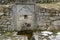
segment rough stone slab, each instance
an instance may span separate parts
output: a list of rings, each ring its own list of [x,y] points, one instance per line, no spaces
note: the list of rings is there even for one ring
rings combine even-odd
[[[3,22],[0,22],[0,26],[2,23]]]
[[[6,22],[7,25],[12,24],[10,22]]]
[[[57,21],[53,21],[52,24],[55,25],[60,25],[60,20],[55,20]]]

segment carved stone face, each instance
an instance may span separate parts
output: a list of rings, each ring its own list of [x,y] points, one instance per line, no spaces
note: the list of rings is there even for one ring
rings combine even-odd
[[[31,28],[29,29],[33,28],[34,24],[34,5],[16,5],[16,10],[14,10],[15,12],[14,11],[15,16],[16,20],[15,18],[16,23],[17,27],[16,25],[17,28],[15,29],[21,30],[19,29],[26,28],[28,29]],[[14,7],[14,9],[15,9],[15,8]]]

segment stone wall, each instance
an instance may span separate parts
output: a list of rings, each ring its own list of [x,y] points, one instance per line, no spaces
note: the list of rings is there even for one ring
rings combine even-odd
[[[23,7],[22,9],[24,10],[22,12],[18,12],[16,8],[16,5],[14,7],[12,7],[13,10],[11,10],[9,12],[3,13],[3,12],[0,12],[0,26],[3,30],[10,30],[11,31],[11,30],[17,30],[17,29],[21,29],[21,23],[18,23],[23,21],[23,24],[24,24],[24,22],[27,22],[27,23],[32,23],[32,25],[35,25],[35,26],[33,26],[31,28],[30,27],[22,27],[22,28],[26,28],[29,29],[30,28],[30,29],[34,29],[34,28],[39,30],[56,30],[56,31],[59,31],[60,30],[60,11],[53,8],[52,9],[46,9],[46,8],[39,7],[35,5],[35,9],[34,9],[34,12],[32,11],[32,8],[34,8],[33,6],[30,7],[28,4],[27,7],[26,6],[22,6],[22,5],[19,6]],[[23,15],[25,15],[26,12],[26,15],[28,15],[28,19],[22,19],[24,16]],[[27,10],[29,8],[31,9],[31,12],[27,12]],[[31,14],[28,14],[28,13],[31,13]],[[17,27],[17,24],[19,27]],[[19,17],[22,16],[22,17]],[[18,21],[19,18],[19,21]],[[27,8],[27,7],[29,7]],[[22,18],[20,19],[20,18]],[[21,20],[23,20],[21,21]],[[26,20],[28,20],[26,21]],[[32,8],[31,8],[32,7]],[[26,9],[26,10],[25,9]],[[29,10],[30,11],[30,10]],[[23,13],[23,14],[22,14]],[[32,22],[33,22],[33,23]],[[26,25],[25,25],[26,26]]]
[[[52,8],[52,9],[46,9],[46,8],[42,8],[42,7],[38,8],[39,9],[38,15],[37,15],[37,21],[39,26],[37,26],[38,27],[38,29],[40,28],[41,29],[43,30],[43,29],[46,29],[47,30],[48,28],[52,26],[52,29],[50,28],[51,31],[53,29],[53,30],[59,30],[59,25],[60,25],[60,13],[59,10],[57,10]],[[41,28],[42,27],[42,28]],[[54,29],[53,28],[54,28]]]
[[[35,0],[35,2],[39,3],[37,2],[42,3],[46,3],[55,2],[59,2],[60,0]]]
[[[11,28],[13,25],[12,25],[12,13],[10,13],[10,11],[5,13],[5,12],[0,12],[0,30],[4,31],[3,30],[14,30]],[[2,11],[7,9],[4,9]],[[8,9],[8,8],[7,8]]]
[[[20,36],[17,35],[15,36],[0,36],[0,40],[28,40],[28,37],[27,36],[19,35]]]

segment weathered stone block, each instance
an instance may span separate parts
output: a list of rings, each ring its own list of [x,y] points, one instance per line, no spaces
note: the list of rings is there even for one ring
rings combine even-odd
[[[59,20],[60,18],[60,16],[52,16],[54,17],[49,17],[50,20]]]
[[[2,23],[3,22],[0,22],[0,26]]]
[[[7,27],[8,31],[13,31],[14,29],[11,25],[7,25],[9,26]]]
[[[55,25],[49,25],[48,29],[46,30],[51,31],[57,32],[58,31],[58,27]]]
[[[8,25],[11,24],[9,21],[5,23]]]
[[[7,28],[8,27],[5,23],[5,25],[2,24],[3,29],[5,26]]]
[[[4,14],[5,13],[0,12],[0,16]]]
[[[1,19],[5,20],[6,18],[7,20],[7,16],[2,16]]]
[[[7,20],[5,20],[1,19],[0,21],[5,22],[7,22]]]
[[[7,16],[10,16],[10,13],[8,12],[4,14]]]
[[[60,25],[60,20],[55,20],[57,21],[53,21],[52,24],[55,25]]]
[[[4,20],[3,25],[6,25],[6,22]]]

